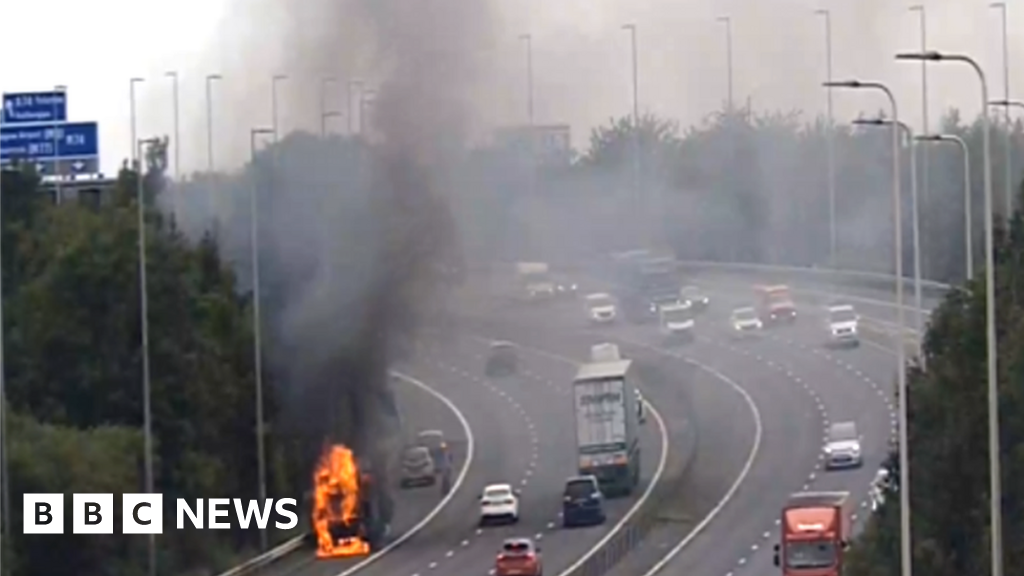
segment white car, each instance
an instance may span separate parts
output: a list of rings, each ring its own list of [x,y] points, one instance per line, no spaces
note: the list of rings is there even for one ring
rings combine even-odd
[[[676,342],[688,342],[694,340],[694,316],[693,305],[689,300],[660,306],[660,328],[662,335],[667,341]]]
[[[731,315],[731,324],[735,335],[739,337],[759,332],[763,328],[763,324],[756,311],[753,307],[742,307],[734,310]]]
[[[479,524],[483,526],[493,523],[517,523],[519,519],[519,491],[515,489],[509,484],[493,484],[486,487],[481,496],[481,508]]]
[[[828,442],[824,448],[825,456],[825,471],[846,468],[860,468],[863,464],[863,457],[861,449],[861,443],[856,426],[853,422],[836,422],[830,426],[828,434]]]
[[[603,324],[614,322],[617,315],[617,311],[614,298],[610,294],[604,293],[594,293],[586,296],[585,300],[588,317],[591,322]]]
[[[829,344],[835,346],[859,346],[858,326],[859,316],[851,305],[834,305],[827,308],[827,320],[829,340]]]

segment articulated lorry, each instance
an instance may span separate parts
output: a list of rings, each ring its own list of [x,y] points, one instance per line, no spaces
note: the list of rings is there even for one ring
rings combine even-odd
[[[676,304],[681,300],[680,294],[681,282],[675,260],[668,256],[651,256],[644,253],[638,253],[621,258],[618,262],[617,283],[621,292],[620,298],[626,317],[637,324],[658,319],[661,306]]]
[[[782,568],[783,576],[839,576],[843,574],[844,556],[851,538],[852,500],[848,491],[834,492],[805,492],[792,494],[783,508],[781,523],[781,542],[775,545],[774,564]]]
[[[579,369],[573,385],[578,465],[578,475],[592,475],[596,477],[603,492],[610,497],[629,495],[639,483],[641,454],[638,435],[639,423],[638,397],[634,364],[631,360],[609,359],[618,357],[618,350],[605,349],[593,351],[600,361],[584,364]]]

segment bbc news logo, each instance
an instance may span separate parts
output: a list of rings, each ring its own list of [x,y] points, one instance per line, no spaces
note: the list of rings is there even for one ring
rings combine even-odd
[[[231,499],[227,498],[198,499],[191,505],[186,499],[178,498],[175,503],[176,530],[183,530],[188,525],[196,529],[230,529],[236,527],[232,522],[232,510],[239,528],[248,529],[253,522],[258,529],[266,529],[276,513],[277,519],[272,523],[275,528],[285,530],[294,528],[298,525],[297,502],[295,498],[266,499],[261,507],[258,500]],[[138,493],[122,495],[121,526],[123,534],[162,534],[164,527],[164,497],[160,494]],[[115,513],[114,494],[76,494],[72,495],[72,534],[113,534]],[[24,534],[65,534],[65,494],[24,494],[23,499],[23,520]]]

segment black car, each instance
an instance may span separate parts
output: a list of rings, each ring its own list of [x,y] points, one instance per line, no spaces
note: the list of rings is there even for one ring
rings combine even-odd
[[[603,524],[606,520],[606,514],[604,508],[604,499],[597,480],[593,475],[571,477],[567,480],[563,494],[563,527],[571,527],[583,525],[594,525]]]
[[[515,374],[518,369],[518,355],[515,347],[512,343],[500,341],[492,343],[489,355],[486,362],[485,371],[487,376],[504,376]]]
[[[681,299],[689,301],[692,306],[694,311],[701,312],[705,311],[709,306],[709,297],[699,288],[695,286],[686,286],[681,289],[680,293]]]

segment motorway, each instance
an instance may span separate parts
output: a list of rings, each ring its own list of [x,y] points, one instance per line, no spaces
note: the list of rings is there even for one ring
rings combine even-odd
[[[488,345],[473,338],[459,337],[424,345],[413,365],[401,367],[403,372],[427,384],[454,402],[466,419],[474,436],[474,455],[463,485],[444,509],[411,540],[359,570],[360,574],[413,575],[440,568],[484,576],[492,570],[495,556],[504,537],[522,535],[537,538],[545,549],[545,569],[556,574],[593,546],[626,513],[652,480],[663,440],[658,427],[651,422],[642,430],[641,484],[631,498],[612,500],[607,524],[598,527],[562,530],[559,513],[564,480],[575,473],[574,430],[570,389],[575,367],[563,363],[557,364],[530,357],[523,358],[520,375],[497,379],[484,378],[483,369]],[[521,522],[516,526],[477,528],[480,492],[488,483],[509,482],[521,491]],[[329,576],[351,573],[362,564],[360,560],[312,561],[306,551],[274,568],[274,575]],[[442,408],[427,408],[422,417],[420,407],[401,398],[403,416],[417,428],[442,428],[453,437],[458,424],[451,414],[437,414]],[[424,515],[438,500],[438,494],[426,488],[424,492],[409,490],[402,494],[406,526]],[[426,404],[440,404],[435,399]]]
[[[654,369],[644,392],[664,417],[670,445],[696,442],[696,455],[678,499],[661,510],[662,521],[641,547],[615,569],[623,574],[642,574],[679,543],[686,542],[670,565],[671,572],[719,575],[749,571],[771,573],[771,546],[776,540],[780,506],[790,492],[807,489],[849,490],[859,504],[858,518],[865,517],[867,488],[883,457],[893,422],[891,396],[894,356],[880,345],[833,352],[822,348],[823,328],[819,319],[805,317],[795,326],[769,331],[758,341],[733,342],[727,322],[728,310],[744,303],[748,287],[733,285],[713,294],[713,309],[698,321],[698,342],[685,347],[663,350],[652,326],[621,326],[597,332],[584,325],[579,304],[556,304],[543,310],[492,304],[464,313],[459,336],[426,344],[416,363],[402,370],[436,388],[459,406],[474,432],[477,450],[463,489],[419,535],[359,573],[413,576],[443,567],[449,572],[484,576],[490,569],[502,537],[527,534],[541,541],[547,574],[556,575],[595,544],[616,521],[614,515],[604,527],[569,531],[559,529],[559,495],[564,478],[573,473],[571,400],[568,395],[575,362],[584,360],[592,343],[616,340],[627,355]],[[856,471],[821,473],[822,434],[830,421],[855,420],[864,437],[866,465]],[[522,521],[520,526],[477,530],[478,492],[487,482],[517,483],[522,491]],[[492,381],[482,377],[486,344],[475,337],[510,339],[523,345],[523,372],[518,376]],[[347,573],[353,562],[307,562],[275,574],[331,576]],[[644,480],[649,481],[659,441],[650,420],[644,438]],[[421,517],[439,497],[434,493],[408,502],[409,517]],[[451,414],[436,414],[446,423],[417,426],[441,427],[454,437],[458,425]],[[615,502],[614,513],[621,516],[629,502]],[[875,309],[869,314],[891,318],[892,310]],[[419,419],[420,406],[402,412]],[[801,300],[802,310],[811,311],[811,303]]]
[[[894,421],[891,389],[895,358],[880,345],[833,352],[823,348],[824,324],[808,301],[800,302],[807,315],[795,326],[768,331],[759,340],[734,342],[726,319],[732,307],[748,304],[749,285],[729,291],[716,291],[713,310],[698,322],[699,342],[673,350],[663,350],[653,327],[622,326],[596,334],[583,324],[579,308],[554,315],[550,309],[535,315],[518,311],[518,338],[535,346],[563,350],[574,345],[578,349],[604,339],[620,342],[627,354],[642,361],[659,355],[676,367],[695,366],[690,394],[700,394],[729,382],[745,389],[755,405],[763,426],[762,439],[739,488],[730,494],[733,481],[742,471],[735,460],[746,455],[740,444],[748,414],[738,414],[724,422],[713,422],[717,415],[698,421],[699,441],[698,456],[680,500],[689,513],[678,522],[667,522],[647,538],[643,551],[632,555],[615,569],[618,574],[642,574],[683,539],[686,544],[672,563],[670,573],[724,575],[745,569],[768,573],[773,570],[771,545],[778,541],[778,517],[787,494],[801,490],[849,490],[857,505],[857,520],[866,517],[868,486],[883,459]],[[829,422],[854,420],[864,437],[865,467],[852,471],[823,473],[821,447]],[[513,340],[509,326],[515,318],[505,318],[505,336]],[[648,397],[661,407],[659,391],[651,390]],[[693,397],[703,416],[706,398]],[[713,512],[714,519],[702,525],[701,521]]]

